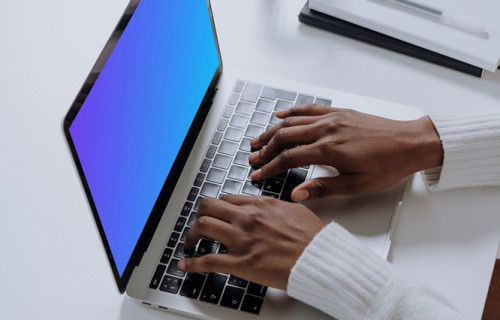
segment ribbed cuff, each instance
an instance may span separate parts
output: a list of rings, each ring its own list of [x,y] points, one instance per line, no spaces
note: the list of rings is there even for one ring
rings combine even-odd
[[[447,116],[430,115],[442,142],[444,151],[443,167],[423,171],[422,175],[429,189],[433,191],[464,187],[487,186],[500,185],[500,112],[494,111],[477,115]]]
[[[291,272],[288,283],[287,292],[290,296],[300,300],[340,320],[345,319],[360,319],[365,317],[375,302],[380,291],[389,282],[390,278],[399,274],[391,265],[382,259],[352,236],[347,230],[335,223],[330,223],[312,241],[298,260]]]

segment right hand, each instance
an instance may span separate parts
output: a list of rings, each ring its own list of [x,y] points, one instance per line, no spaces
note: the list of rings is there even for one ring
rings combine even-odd
[[[250,176],[254,180],[262,180],[292,168],[313,164],[333,166],[339,173],[337,177],[320,178],[309,180],[296,187],[291,194],[294,202],[334,195],[347,195],[365,193],[382,189],[391,185],[412,173],[441,165],[443,160],[443,150],[439,136],[429,117],[425,117],[411,121],[397,121],[351,110],[314,105],[292,107],[294,108],[277,112],[276,116],[285,120],[251,141],[251,147],[259,150],[250,155],[249,160],[252,165],[264,165]]]

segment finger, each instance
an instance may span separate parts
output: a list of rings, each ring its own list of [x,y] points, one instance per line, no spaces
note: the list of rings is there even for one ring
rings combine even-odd
[[[294,107],[276,112],[276,116],[279,118],[283,118],[301,116],[318,116],[327,114],[338,110],[337,108],[319,105],[313,104],[308,104],[310,105],[294,106]]]
[[[221,200],[225,201],[233,205],[238,206],[248,204],[253,202],[259,197],[255,196],[242,195],[230,194],[224,194],[226,195],[222,196]]]
[[[185,241],[184,247],[187,249],[193,248],[200,239],[205,237],[216,240],[229,246],[231,244],[231,240],[234,240],[238,234],[232,226],[228,223],[210,216],[200,216],[196,221],[191,227],[188,232]]]
[[[305,126],[300,126],[288,128],[283,128],[279,129],[269,142],[266,147],[254,152],[250,155],[249,160],[252,165],[256,165],[269,162],[285,149],[299,145],[303,145],[312,143],[319,139],[318,130],[314,130],[310,124]]]
[[[226,201],[219,199],[208,197],[204,197],[201,201],[198,208],[198,218],[202,216],[208,216],[213,217],[226,222],[231,222],[232,218],[236,212],[236,208]]]
[[[320,152],[319,148],[313,144],[305,145],[289,149],[285,149],[267,164],[252,173],[251,179],[255,181],[259,181],[279,174],[289,169],[300,167],[312,164],[324,164],[323,162],[327,160]]]
[[[183,259],[178,262],[178,268],[182,271],[190,273],[204,273],[208,272],[217,273],[222,273],[233,274],[236,269],[237,263],[237,259],[229,254],[208,254],[201,257],[191,258],[187,258]]]
[[[311,179],[301,184],[294,189],[291,196],[293,202],[300,202],[306,200],[321,198],[336,195],[350,195],[362,193],[364,189],[363,189],[361,181],[360,174],[341,174],[341,175],[334,177]]]
[[[305,125],[313,123],[318,120],[316,117],[289,117],[279,123],[269,130],[263,133],[259,136],[251,140],[250,144],[252,148],[258,149],[267,144],[276,133],[279,130],[283,128],[290,127]]]

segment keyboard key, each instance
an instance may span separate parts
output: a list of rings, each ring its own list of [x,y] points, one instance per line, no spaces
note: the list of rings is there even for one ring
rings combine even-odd
[[[278,100],[275,107],[275,111],[285,110],[291,108],[293,105],[293,103],[289,101],[282,100]]]
[[[264,112],[269,113],[274,109],[274,105],[275,105],[274,101],[265,100],[260,98],[256,106],[256,110]]]
[[[248,126],[245,132],[245,137],[252,138],[254,138],[262,134],[264,130],[264,128],[259,126],[252,125],[248,125]]]
[[[295,103],[295,105],[306,105],[311,104],[314,102],[314,98],[315,97],[306,95],[300,94],[299,94]]]
[[[197,218],[197,212],[193,211],[189,217],[188,222],[187,220],[187,225],[190,226],[191,226],[196,222]]]
[[[194,256],[194,248],[193,250],[187,249],[184,248],[184,244],[183,243],[179,243],[177,246],[176,251],[175,249],[174,257],[177,258],[181,259],[190,257]]]
[[[231,106],[226,106],[225,111],[224,109],[223,117],[226,118],[230,118],[235,108]]]
[[[270,178],[266,180],[263,190],[268,191],[266,192],[271,192],[279,194],[281,191],[283,187],[284,181],[279,179],[271,178]]]
[[[238,102],[239,98],[239,94],[235,93],[232,93],[228,101],[229,106],[230,105],[234,105]]]
[[[226,171],[220,170],[221,169],[212,168],[208,173],[207,177],[207,181],[211,181],[212,182],[221,184],[224,180],[226,175]]]
[[[252,296],[246,295],[243,301],[241,308],[241,310],[247,312],[255,314],[259,314],[262,306],[263,300],[263,299]]]
[[[220,131],[216,131],[214,135],[212,140],[212,144],[218,145],[222,139],[223,133]]]
[[[222,189],[222,192],[230,194],[238,194],[242,186],[242,184],[243,183],[232,180],[227,179]]]
[[[237,106],[235,110],[235,113],[241,114],[246,116],[250,116],[253,110],[253,104],[252,104],[245,102],[240,101]]]
[[[200,187],[202,184],[204,180],[205,176],[205,174],[203,173],[198,173],[195,179],[194,184],[196,187]]]
[[[271,123],[269,124],[275,125],[279,124],[282,120],[276,117],[275,113],[273,113],[269,122]]]
[[[201,239],[199,245],[198,244],[197,254],[201,256],[208,254],[216,253],[217,252],[218,244],[217,242],[211,240],[205,239]]]
[[[238,309],[240,305],[243,298],[244,292],[244,290],[239,288],[228,286],[227,286],[225,290],[220,304],[223,306],[235,309]]]
[[[221,119],[217,128],[218,131],[224,131],[226,128],[229,122],[229,121],[230,120],[222,118],[224,119]]]
[[[192,202],[185,202],[185,203],[182,209],[181,214],[183,216],[188,216],[192,208],[193,204]]]
[[[167,244],[168,247],[175,248],[178,241],[180,237],[180,234],[176,232],[172,232],[172,233]]]
[[[250,123],[259,125],[264,126],[268,123],[269,115],[265,113],[259,112],[254,112],[252,115],[250,122]]]
[[[194,257],[195,253],[195,249],[196,249],[195,247],[191,248],[185,248],[183,245],[183,256],[187,258],[188,257]]]
[[[240,150],[249,152],[253,151],[251,149],[250,143],[251,139],[247,138],[243,138],[239,148]]]
[[[287,171],[285,171],[273,177],[276,178],[284,180],[286,179],[288,173],[288,169]]]
[[[183,277],[185,274],[186,273],[178,269],[177,265],[178,265],[179,260],[175,259],[172,259],[169,264],[167,269],[167,273],[173,275],[181,277]]]
[[[178,232],[181,232],[183,229],[187,219],[183,217],[179,217],[174,227],[174,230]]]
[[[234,155],[238,147],[238,144],[224,140],[221,144],[219,148],[219,153],[230,155]]]
[[[190,228],[188,227],[186,227],[183,231],[179,240],[183,242],[184,242],[187,236],[187,234]]]
[[[230,127],[229,127],[225,133],[224,135],[224,139],[233,141],[238,142],[240,141],[243,135],[243,130],[238,129]]]
[[[281,199],[285,201],[291,201],[291,194],[293,189],[301,183],[304,182],[307,175],[307,171],[303,169],[293,169],[289,171],[288,177],[285,183],[282,194],[280,198]]]
[[[316,98],[315,103],[321,105],[330,106],[332,105],[332,101],[328,99],[320,98]]]
[[[225,283],[227,279],[227,276],[219,274],[211,274],[207,278],[204,288],[200,297],[200,300],[215,304],[219,302]]]
[[[243,89],[245,82],[241,81],[237,81],[237,82],[234,88],[234,92],[241,93]]]
[[[221,244],[219,246],[218,253],[221,254],[226,254],[228,253],[227,248],[225,245]]]
[[[206,156],[207,158],[212,159],[214,156],[216,152],[217,148],[215,145],[210,145],[207,151]]]
[[[228,284],[236,286],[243,288],[246,288],[248,281],[235,276],[231,275],[228,281]]]
[[[188,196],[187,200],[190,201],[194,201],[196,198],[200,189],[196,187],[192,187],[188,195]]]
[[[257,296],[264,297],[266,293],[268,288],[266,286],[262,286],[258,284],[251,282],[248,287],[247,292],[248,294],[252,294]]]
[[[205,280],[206,276],[201,274],[198,274],[191,273],[187,274],[179,294],[182,296],[185,296],[189,298],[196,299],[197,299],[201,291],[201,289]]]
[[[169,248],[165,248],[165,249],[160,260],[160,262],[164,264],[168,264],[169,261],[172,256],[173,252],[173,250]]]
[[[182,282],[182,279],[181,279],[167,275],[166,275],[163,280],[159,288],[162,292],[163,291],[175,294],[178,292]]]
[[[249,161],[248,158],[250,154],[246,152],[238,151],[235,157],[234,162],[236,164],[247,166],[249,165]]]
[[[212,161],[208,159],[204,159],[200,167],[200,171],[203,172],[207,172],[210,166],[211,162]]]
[[[217,154],[214,159],[213,164],[213,166],[218,168],[227,170],[229,167],[231,163],[231,157],[219,154]]]
[[[263,196],[267,196],[272,197],[278,199],[279,197],[279,195],[277,194],[266,192],[263,191],[262,194]]]
[[[231,119],[230,124],[231,126],[239,128],[245,128],[248,122],[249,117],[247,116],[236,114],[234,114]]]
[[[256,102],[261,90],[262,86],[256,84],[248,83],[247,83],[241,95],[241,100],[250,102],[254,103]]]
[[[272,100],[278,99],[278,98],[291,101],[295,101],[297,94],[297,93],[268,87],[264,87],[261,94],[261,97],[264,98]]]
[[[198,211],[199,206],[201,201],[203,198],[204,197],[198,197],[195,202],[193,209],[193,210]]]
[[[242,192],[249,195],[259,195],[261,187],[262,187],[262,183],[258,182],[247,181],[244,186]]]
[[[208,182],[204,183],[202,188],[200,192],[201,195],[203,196],[216,198],[218,194],[220,189],[220,185],[218,185],[211,183]]]
[[[159,265],[158,265],[156,270],[150,283],[149,287],[153,289],[157,289],[160,284],[162,278],[165,272],[166,268],[166,266],[161,264]]]
[[[230,170],[228,176],[229,178],[242,181],[245,180],[247,172],[247,170],[245,167],[241,167],[236,165],[233,165]]]

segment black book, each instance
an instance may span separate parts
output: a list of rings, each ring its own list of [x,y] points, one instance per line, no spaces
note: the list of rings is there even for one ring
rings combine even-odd
[[[299,21],[306,24],[333,32],[345,36],[368,43],[387,49],[436,64],[469,74],[477,77],[481,77],[483,73],[483,69],[469,64],[406,42],[337,18],[310,9],[308,0],[299,15]]]

